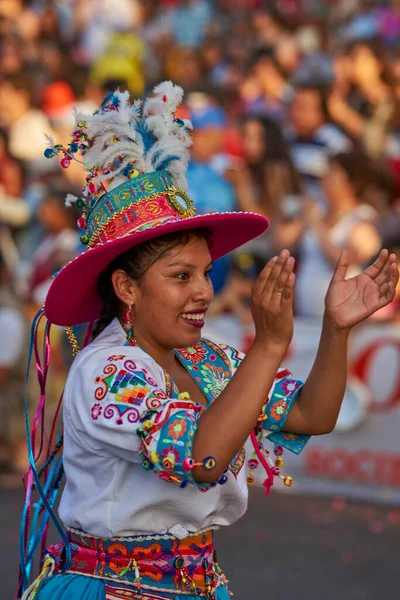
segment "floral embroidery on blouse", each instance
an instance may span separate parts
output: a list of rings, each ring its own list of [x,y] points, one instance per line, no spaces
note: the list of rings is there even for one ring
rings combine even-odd
[[[92,408],[91,411],[91,416],[93,420],[97,420],[101,414],[102,412],[102,407],[99,403],[95,403]]]
[[[187,424],[185,420],[183,419],[176,419],[169,425],[168,430],[168,435],[169,435],[175,439],[176,439],[182,436],[186,433],[187,428]]]
[[[94,377],[94,402],[90,409],[92,426],[104,429],[105,441],[110,444],[109,430],[113,428],[122,434],[118,443],[123,447],[126,433],[126,447],[140,453],[143,469],[151,470],[165,481],[178,483],[183,487],[188,484],[196,485],[200,491],[205,491],[217,484],[198,484],[193,477],[192,446],[200,415],[207,407],[192,401],[187,393],[179,393],[169,375],[164,372],[166,390],[162,389],[145,368],[146,361],[137,362],[124,355],[112,355],[100,368],[100,374]],[[202,341],[194,346],[176,351],[179,358],[211,404],[226,387],[243,357],[238,351],[228,346],[219,346],[207,340]],[[266,401],[259,419],[258,433],[273,442],[299,453],[308,440],[309,436],[297,436],[281,431],[292,406],[302,389],[302,382],[293,378],[289,371],[281,369],[277,375],[269,397]],[[227,470],[237,477],[245,462],[245,451],[243,447],[232,460]],[[224,484],[228,479],[229,473],[225,472],[217,483]],[[137,445],[133,442],[132,433],[136,435]]]
[[[276,402],[269,408],[269,411],[272,417],[277,421],[283,420],[282,419],[284,415],[285,417],[287,410],[287,404],[284,400],[280,400]]]
[[[217,398],[220,394],[226,387],[230,380],[230,373],[228,370],[224,370],[222,366],[217,366],[210,362],[206,362],[200,366],[200,370],[204,384],[204,391],[211,394],[213,398]]]
[[[192,402],[187,392],[171,399],[158,385],[145,368],[141,368],[131,359],[122,356],[114,362],[101,367],[101,375],[94,377],[94,404],[90,407],[93,426],[104,428],[105,441],[109,444],[113,437],[106,433],[112,427],[126,434],[126,448],[132,447],[132,433],[136,434],[138,441],[138,451],[142,458],[142,466],[147,470],[152,470],[162,479],[169,482],[178,482],[182,487],[189,483],[195,485],[202,491],[207,491],[213,484],[197,484],[192,475],[192,441],[197,428],[197,420],[205,406]]]
[[[259,417],[257,428],[259,433],[263,433],[265,438],[275,444],[284,447],[297,454],[301,452],[310,438],[310,435],[297,435],[280,431],[284,426],[291,408],[301,392],[303,386],[303,382],[294,378],[288,369],[282,368],[278,370],[270,393],[266,400]],[[232,362],[234,366],[235,371],[245,356],[236,349],[226,345],[220,344],[221,349],[225,352]]]
[[[194,364],[201,363],[204,359],[206,357],[207,353],[202,343],[197,345],[183,349],[179,349],[178,352],[183,358],[189,361]]]

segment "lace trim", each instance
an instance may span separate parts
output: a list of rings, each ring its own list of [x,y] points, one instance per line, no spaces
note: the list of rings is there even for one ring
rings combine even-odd
[[[147,535],[127,536],[118,537],[106,538],[100,536],[90,535],[86,533],[76,529],[72,528],[67,528],[67,531],[75,534],[85,538],[101,539],[109,541],[123,541],[128,542],[133,541],[142,542],[148,540],[169,540],[182,539],[172,534],[151,534]],[[199,530],[195,532],[188,532],[188,535],[183,539],[187,539],[188,537],[192,537],[203,534],[209,531],[220,530],[220,526],[214,525]]]

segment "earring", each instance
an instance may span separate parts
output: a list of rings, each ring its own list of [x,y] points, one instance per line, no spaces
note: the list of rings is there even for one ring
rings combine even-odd
[[[128,341],[130,345],[134,345],[136,344],[135,335],[133,324],[133,318],[132,305],[128,305],[128,309],[125,313],[123,327],[126,333],[126,336]]]

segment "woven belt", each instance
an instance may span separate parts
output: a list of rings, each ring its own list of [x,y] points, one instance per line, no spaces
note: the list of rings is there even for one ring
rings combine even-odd
[[[156,535],[152,536],[109,539],[91,537],[83,533],[73,531],[68,532],[68,536],[72,559],[67,572],[80,574],[131,585],[138,589],[148,589],[185,594],[195,594],[213,599],[215,588],[226,585],[226,579],[216,560],[212,531],[208,530],[180,540],[172,537]],[[65,546],[61,543],[49,548],[48,553],[56,562],[56,573],[61,571],[65,558]]]

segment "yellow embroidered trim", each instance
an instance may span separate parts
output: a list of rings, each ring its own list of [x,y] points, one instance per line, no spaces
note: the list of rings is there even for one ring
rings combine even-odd
[[[154,194],[133,202],[125,206],[111,215],[101,226],[90,239],[87,245],[88,249],[92,248],[95,244],[98,238],[110,222],[116,217],[130,209],[141,204],[149,202],[167,196],[172,206],[182,215],[189,217],[195,215],[195,209],[193,201],[183,192],[177,188],[173,187],[165,191]],[[177,194],[186,200],[188,204],[188,209],[185,210],[175,197]],[[147,223],[143,223],[137,227],[141,227]]]

